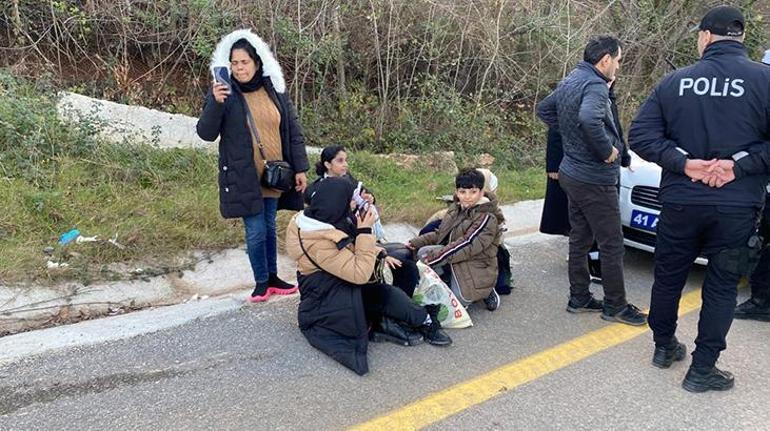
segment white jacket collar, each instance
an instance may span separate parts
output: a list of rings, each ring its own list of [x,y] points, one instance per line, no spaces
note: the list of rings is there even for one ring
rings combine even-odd
[[[269,47],[263,40],[249,29],[239,29],[223,37],[217,45],[212,55],[211,63],[210,67],[221,66],[227,67],[230,71],[230,53],[232,45],[237,41],[241,39],[246,39],[255,49],[262,62],[263,77],[269,77],[277,93],[285,93],[286,86],[282,70]]]
[[[332,230],[336,229],[334,226],[317,220],[305,215],[303,211],[298,213],[295,217],[295,222],[300,229],[307,232],[328,230]]]

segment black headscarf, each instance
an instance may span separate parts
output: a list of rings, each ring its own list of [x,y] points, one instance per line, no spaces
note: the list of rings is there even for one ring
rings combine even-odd
[[[242,93],[246,93],[256,91],[263,87],[266,78],[263,77],[262,62],[254,47],[245,39],[240,39],[232,45],[230,52],[230,56],[232,59],[232,53],[234,49],[243,49],[255,63],[259,65],[254,75],[250,81],[245,83],[240,82],[231,76],[231,82],[235,83]]]
[[[310,199],[310,206],[303,212],[306,216],[331,225],[347,234],[350,240],[354,240],[357,234],[356,226],[353,220],[350,205],[355,188],[348,179],[330,177],[318,183],[314,193]]]

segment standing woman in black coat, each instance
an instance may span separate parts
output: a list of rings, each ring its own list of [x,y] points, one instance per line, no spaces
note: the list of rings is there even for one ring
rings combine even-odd
[[[278,209],[301,210],[303,206],[302,193],[307,185],[306,172],[309,168],[303,134],[294,108],[286,92],[286,84],[280,67],[266,43],[250,30],[237,30],[224,37],[217,46],[212,57],[211,67],[226,67],[231,71],[230,86],[213,81],[197,125],[197,133],[203,140],[214,141],[219,137],[219,180],[220,212],[224,218],[243,218],[247,251],[255,281],[255,288],[250,297],[251,302],[266,301],[271,294],[290,294],[297,291],[297,287],[280,279],[277,274],[276,214]],[[288,162],[295,173],[295,188],[286,192],[282,192],[262,186],[260,181],[265,161],[282,160]]]
[[[562,138],[557,128],[549,128],[547,136],[546,161],[547,184],[540,227],[540,233],[568,236],[570,229],[568,214],[568,198],[559,185],[558,176],[559,166],[563,157]],[[610,84],[609,96],[614,123],[619,135],[624,141],[624,149],[621,155],[621,167],[630,167],[630,156],[628,150],[628,146],[625,142],[614,91],[615,81]],[[592,281],[601,282],[601,268],[597,243],[595,243],[588,255],[588,266]]]
[[[561,135],[557,128],[548,128],[547,138],[546,159],[547,184],[540,226],[540,232],[547,234],[569,236],[570,227],[568,216],[568,199],[565,193],[561,188],[558,181],[558,176],[559,166],[563,157],[563,151]]]

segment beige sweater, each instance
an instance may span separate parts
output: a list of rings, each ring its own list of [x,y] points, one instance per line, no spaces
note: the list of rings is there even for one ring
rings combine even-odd
[[[280,126],[281,116],[279,111],[263,87],[254,92],[244,93],[245,98],[257,128],[259,135],[267,160],[283,160],[280,133]],[[252,135],[254,150],[254,157],[258,175],[260,179],[264,169],[264,162],[262,158],[256,141]],[[262,193],[263,197],[272,198],[280,197],[281,192],[273,189],[262,187]]]

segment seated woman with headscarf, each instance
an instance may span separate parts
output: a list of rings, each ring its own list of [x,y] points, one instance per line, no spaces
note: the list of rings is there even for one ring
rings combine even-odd
[[[392,270],[393,284],[403,290],[411,298],[419,280],[419,273],[412,252],[401,243],[391,243],[385,242],[384,230],[378,213],[372,229],[376,238],[381,247],[385,248],[390,256],[396,257],[403,264]],[[315,165],[315,169],[318,176],[307,188],[304,194],[305,205],[310,205],[310,201],[318,186],[327,178],[340,178],[348,180],[355,187],[359,187],[359,182],[350,172],[348,162],[348,153],[343,145],[330,145],[323,149],[318,160]],[[374,205],[376,200],[372,192],[364,187],[358,189],[360,198]]]
[[[451,340],[441,329],[437,315],[439,308],[433,304],[423,307],[414,304],[404,292],[379,280],[375,274],[378,263],[395,266],[400,263],[394,258],[385,256],[384,250],[377,246],[372,230],[374,217],[371,211],[355,214],[354,187],[349,181],[339,178],[328,178],[317,186],[308,208],[294,216],[287,228],[286,249],[290,257],[297,261],[299,289],[301,294],[298,315],[299,327],[309,343],[360,375],[368,373],[367,350],[371,326],[374,330],[371,335],[374,340],[383,339],[409,345],[417,344],[421,339],[407,328],[413,329],[432,345],[451,345]]]

